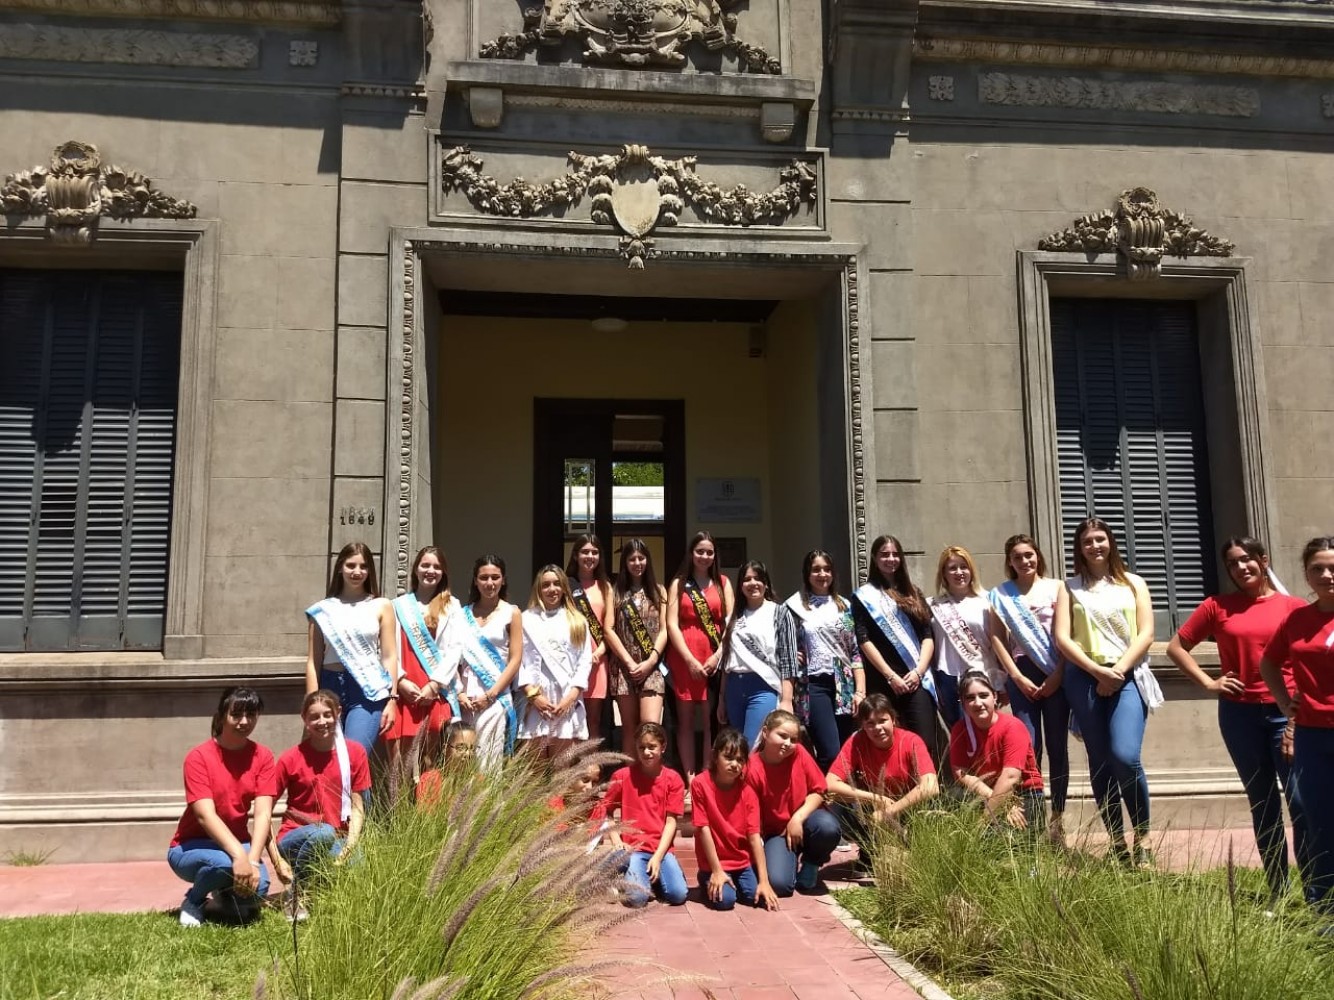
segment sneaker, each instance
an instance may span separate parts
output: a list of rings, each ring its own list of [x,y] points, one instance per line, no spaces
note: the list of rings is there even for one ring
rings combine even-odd
[[[179,924],[183,927],[193,928],[201,926],[204,921],[203,905],[191,903],[188,899],[184,899],[181,905],[179,913]]]
[[[850,841],[846,839],[841,839],[836,847],[835,852],[838,853],[847,853],[852,851],[855,845]]]
[[[1136,843],[1132,849],[1131,862],[1133,867],[1140,870],[1149,871],[1154,870],[1156,866],[1154,856],[1150,850]]]
[[[796,888],[807,891],[815,889],[819,883],[820,871],[819,866],[812,862],[803,861],[796,876]]]
[[[283,891],[282,900],[282,912],[291,922],[301,922],[307,920],[309,916],[308,911],[303,904],[294,884]]]

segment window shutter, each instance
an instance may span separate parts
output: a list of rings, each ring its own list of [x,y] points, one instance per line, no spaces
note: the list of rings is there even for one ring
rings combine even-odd
[[[1168,636],[1214,587],[1205,433],[1197,337],[1191,303],[1066,299],[1051,302],[1059,477],[1064,544],[1070,544],[1075,526],[1090,514],[1106,520],[1116,532],[1128,566],[1146,580],[1154,599],[1156,633]]]

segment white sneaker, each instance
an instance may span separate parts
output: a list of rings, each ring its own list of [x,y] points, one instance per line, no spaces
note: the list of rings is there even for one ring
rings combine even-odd
[[[282,912],[293,922],[301,922],[307,920],[309,916],[308,911],[301,902],[295,885],[287,887],[283,894],[282,901]]]
[[[179,913],[179,926],[191,928],[201,926],[204,921],[204,911],[202,905],[193,904],[187,899],[182,902]]]

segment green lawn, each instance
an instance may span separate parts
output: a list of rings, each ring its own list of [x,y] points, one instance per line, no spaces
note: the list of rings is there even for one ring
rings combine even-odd
[[[0,1000],[207,1000],[211,998],[250,998],[258,974],[291,949],[291,925],[276,912],[245,928],[211,924],[191,931],[181,928],[172,914],[103,915],[97,914],[0,920]]]

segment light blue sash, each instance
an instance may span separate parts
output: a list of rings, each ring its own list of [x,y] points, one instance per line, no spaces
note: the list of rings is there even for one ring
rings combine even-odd
[[[353,628],[355,611],[361,604],[350,605],[336,598],[326,598],[307,609],[306,614],[320,629],[325,639],[345,669],[359,685],[368,700],[374,702],[386,700],[390,696],[391,679],[382,662],[378,628],[373,638]]]
[[[1028,657],[1047,675],[1051,675],[1057,667],[1059,660],[1054,647],[1052,636],[1043,628],[1030,607],[1024,602],[1015,581],[1009,580],[990,591],[988,597],[990,604]]]
[[[437,676],[442,666],[440,650],[421,613],[420,605],[414,593],[408,592],[395,599],[393,604],[398,621],[413,651],[428,676],[439,683]],[[442,692],[455,718],[462,717],[457,697],[457,671],[442,686]]]
[[[464,605],[462,609],[467,628],[463,652],[468,665],[487,688],[494,688],[505,671],[507,664],[493,643],[483,635],[469,606]],[[512,754],[517,733],[518,719],[513,700],[509,691],[503,691],[497,699],[506,712],[506,739],[505,754]]]
[[[883,591],[874,585],[867,583],[858,588],[855,595],[873,622],[893,647],[902,661],[911,670],[916,669],[921,651],[921,646],[911,626],[911,621],[904,611],[894,602],[891,615],[886,614],[886,601]],[[938,699],[932,670],[928,669],[921,674],[921,686],[931,694],[933,700]]]

